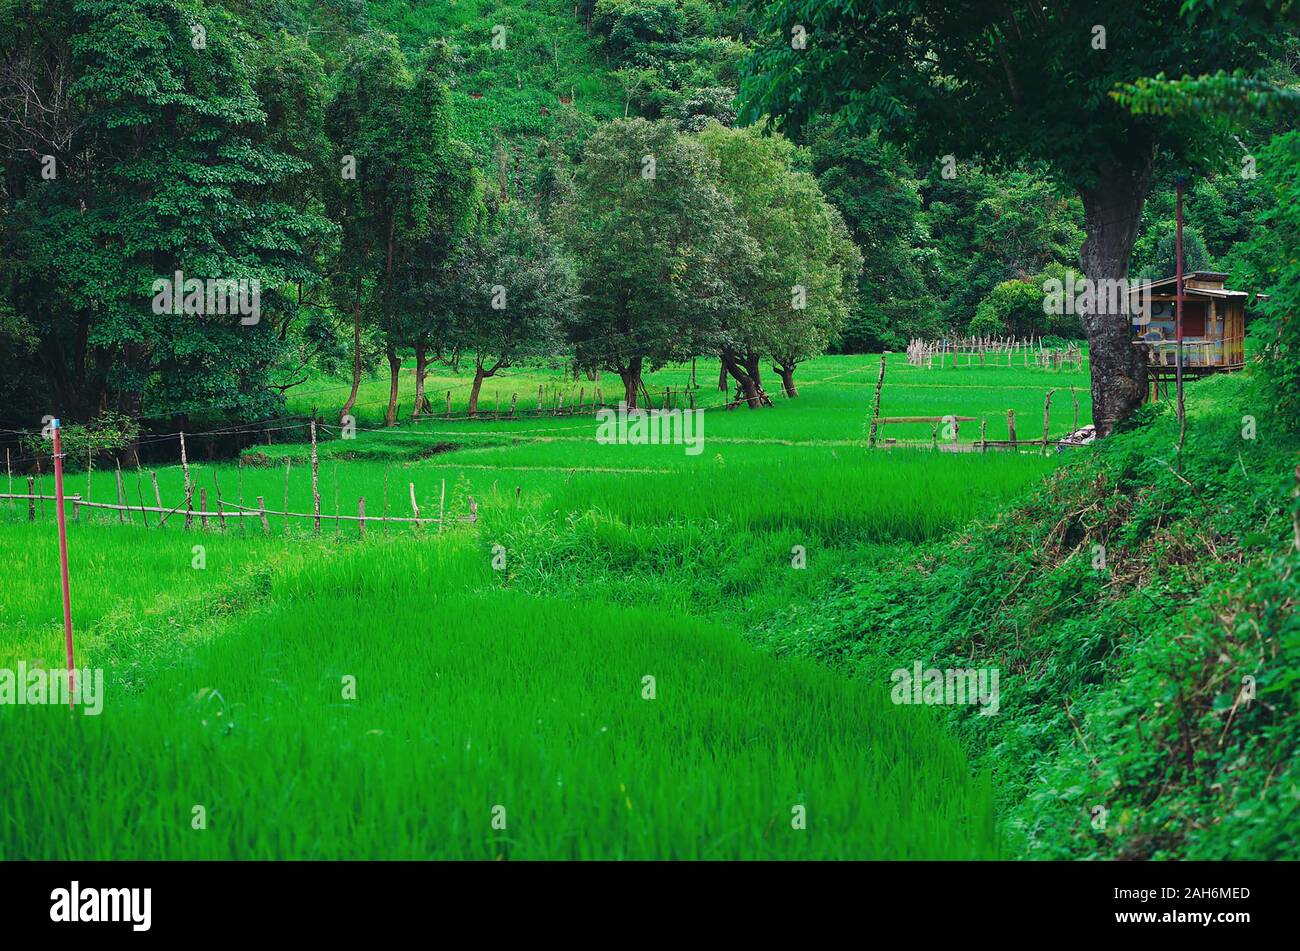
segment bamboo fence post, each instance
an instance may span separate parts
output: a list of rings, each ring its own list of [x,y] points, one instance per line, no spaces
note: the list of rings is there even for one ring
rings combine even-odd
[[[149,527],[144,496],[143,495],[143,483],[142,485],[143,473],[138,454],[138,451],[136,455],[137,465],[137,490],[143,524],[147,528]],[[76,505],[74,501],[74,514]]]
[[[880,413],[880,406],[881,392],[886,369],[886,356],[882,353],[880,367],[875,391],[872,418],[869,433],[869,448],[874,447],[876,443],[878,420]]]
[[[124,497],[124,493],[120,463],[120,459],[115,458],[115,480],[118,504],[119,524],[125,524]]]
[[[214,484],[216,495],[217,513],[220,527],[223,531],[227,528],[224,512],[223,499],[216,470],[214,468],[213,473]]]
[[[161,511],[163,507],[155,470],[151,470],[150,474],[155,496],[156,504],[159,510],[159,528],[165,527],[166,515]]]
[[[310,421],[310,457],[313,503],[313,514],[314,532],[319,535],[321,520],[321,510],[318,480],[318,460],[316,430],[316,422],[314,418]]]
[[[193,492],[187,457],[185,440],[183,431],[179,433],[181,458],[185,484],[185,499],[186,515],[183,527],[187,530],[191,528],[193,523],[193,515],[192,508]]]
[[[365,497],[361,496],[358,500],[358,515],[359,537],[365,539],[366,530],[365,507]]]
[[[420,524],[419,521],[420,516],[415,492],[414,483],[410,481],[409,486],[409,494],[412,513],[415,520],[415,525],[418,530]]]
[[[1047,449],[1049,428],[1050,406],[1051,398],[1054,390],[1049,390],[1046,394],[1044,408],[1044,427],[1042,441],[1042,455],[1047,456]]]
[[[200,487],[200,526],[201,530],[207,530],[207,525],[206,492],[206,487]]]
[[[441,482],[440,499],[440,511],[438,523],[438,530],[441,535],[443,530],[445,517],[445,495],[446,481],[444,477]]]
[[[517,393],[512,393],[510,404],[509,416],[512,420],[515,415],[517,397]]]
[[[261,524],[263,529],[264,535],[269,535],[269,526],[266,513],[264,497],[258,495],[257,501],[259,516]]]
[[[538,394],[537,413],[540,417],[543,411],[543,385],[539,383],[538,390]]]
[[[35,478],[29,475],[27,478],[28,490],[28,518],[29,522],[35,522]]]
[[[1007,412],[1009,440],[1012,444],[1013,451],[1016,447],[1017,437],[1016,438],[1015,415],[1014,410],[1010,409]]]

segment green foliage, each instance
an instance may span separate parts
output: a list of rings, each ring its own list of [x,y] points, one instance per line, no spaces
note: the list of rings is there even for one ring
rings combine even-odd
[[[328,222],[283,198],[285,185],[306,168],[303,162],[275,149],[276,135],[254,89],[253,51],[234,19],[218,10],[172,0],[80,0],[50,4],[14,3],[0,27],[0,44],[26,93],[3,97],[3,121],[16,148],[5,151],[4,172],[12,205],[0,236],[22,292],[12,296],[16,311],[41,340],[46,387],[62,416],[85,419],[107,404],[138,418],[143,412],[225,411],[244,418],[258,418],[279,409],[279,396],[266,385],[281,356],[280,328],[297,310],[286,288],[313,277],[307,249],[328,235]],[[261,321],[241,326],[238,318],[157,313],[150,304],[154,279],[170,279],[176,270],[191,278],[259,282]],[[55,86],[65,91],[60,111],[33,111],[31,96],[48,102]],[[34,66],[47,61],[58,65],[49,71]]]
[[[1260,180],[1270,204],[1255,217],[1252,235],[1238,255],[1233,279],[1270,296],[1254,306],[1262,319],[1251,332],[1261,342],[1257,356],[1279,419],[1293,431],[1300,430],[1300,316],[1300,133],[1292,132],[1276,137],[1260,155]]]
[[[61,423],[60,444],[64,457],[63,467],[65,472],[85,471],[88,464],[94,464],[96,460],[109,459],[123,453],[137,442],[140,430],[138,421],[126,415],[109,410],[84,423]],[[24,455],[42,459],[43,468],[52,472],[52,437],[33,433],[24,437],[20,448]]]
[[[888,691],[890,670],[921,660],[928,666],[1001,669],[1001,711],[992,717],[953,707],[951,719],[978,760],[996,772],[1004,821],[1020,854],[1046,858],[1292,858],[1300,821],[1296,804],[1300,644],[1292,526],[1295,438],[1283,435],[1276,417],[1261,412],[1260,397],[1241,376],[1217,378],[1189,386],[1189,423],[1180,476],[1174,473],[1178,423],[1166,406],[1143,412],[1142,426],[1099,443],[1021,504],[948,540],[855,570],[819,605],[773,620],[760,640],[775,650],[819,657]],[[1259,414],[1259,436],[1244,440],[1242,414]],[[1259,698],[1247,704],[1239,693],[1247,675],[1258,681]],[[1109,813],[1104,829],[1090,823],[1096,805]]]

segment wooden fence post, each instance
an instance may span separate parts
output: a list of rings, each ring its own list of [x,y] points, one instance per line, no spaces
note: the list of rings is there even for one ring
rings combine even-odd
[[[269,526],[266,513],[264,497],[258,495],[257,500],[258,510],[261,524],[263,529],[264,535],[269,535]]]
[[[1073,427],[1072,432],[1078,432],[1078,404],[1077,395],[1074,387],[1072,385],[1070,389],[1073,406]]]
[[[415,493],[414,483],[410,481],[409,488],[410,502],[413,515],[416,520],[414,524],[419,527],[419,520],[420,516]]]
[[[200,524],[201,530],[207,530],[207,525],[206,492],[206,488],[200,487]]]
[[[152,469],[150,473],[155,496],[156,504],[159,510],[159,528],[165,527],[166,513],[162,512],[163,507],[157,480],[156,473]]]
[[[192,527],[193,521],[192,503],[193,497],[193,492],[188,465],[184,433],[180,431],[180,449],[185,485],[185,502],[186,514],[183,527],[188,530]]]
[[[28,490],[28,519],[31,523],[35,521],[35,481],[33,476],[27,476]]]
[[[216,497],[217,511],[220,528],[224,531],[226,528],[226,523],[223,505],[223,499],[216,470],[214,468],[213,473],[214,485],[216,493]]]
[[[539,383],[538,390],[538,394],[537,413],[540,417],[543,411],[543,385]]]
[[[283,508],[284,516],[284,531],[287,536],[290,530],[290,519],[288,515],[289,507],[289,492],[291,465],[291,459],[286,457],[286,465],[284,491],[284,504]]]
[[[1046,392],[1044,408],[1044,425],[1042,441],[1042,454],[1046,457],[1049,434],[1050,402],[1054,390],[1050,390]]]
[[[446,394],[445,415],[448,420],[451,416],[451,398],[452,392],[450,388]]]
[[[120,464],[120,460],[115,458],[115,480],[118,504],[119,524],[125,524],[125,505],[124,492]]]
[[[365,500],[364,495],[358,498],[358,515],[359,537],[364,539],[366,533]]]
[[[981,452],[985,452],[987,450],[986,429],[986,417],[981,417],[980,444]]]
[[[445,495],[446,481],[444,477],[441,482],[440,499],[440,510],[438,524],[438,530],[441,534],[444,526],[445,514]]]
[[[517,397],[517,393],[512,393],[510,404],[509,416],[512,420],[515,415]]]
[[[316,430],[316,422],[314,418],[310,421],[310,454],[313,507],[314,532],[319,535],[321,522],[320,514],[321,510],[318,480],[318,460]],[[286,504],[286,514],[288,509]]]
[[[886,369],[886,355],[882,353],[878,378],[875,390],[872,418],[869,433],[869,447],[875,447],[880,407],[881,392]]]
[[[1017,440],[1016,436],[1015,419],[1015,411],[1010,409],[1007,411],[1008,431],[1008,438],[1012,445],[1013,450],[1017,449],[1016,444]]]

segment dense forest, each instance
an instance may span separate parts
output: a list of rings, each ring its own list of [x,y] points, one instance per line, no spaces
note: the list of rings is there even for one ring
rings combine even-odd
[[[1300,43],[1281,26],[1287,5],[1148,3],[1116,11],[1109,39],[1020,16],[1017,44],[962,61],[979,25],[961,11],[882,15],[868,32],[857,4],[747,4],[701,0],[585,0],[579,3],[225,2],[81,0],[49,4],[8,0],[0,14],[0,356],[9,370],[0,381],[4,426],[30,431],[50,412],[90,426],[107,449],[164,422],[250,424],[283,416],[286,396],[316,377],[352,374],[352,394],[320,412],[347,416],[363,376],[383,372],[393,381],[387,421],[395,422],[400,361],[414,354],[417,385],[434,362],[467,370],[479,383],[512,364],[543,359],[584,374],[617,373],[633,406],[644,370],[701,355],[720,357],[738,393],[753,407],[768,401],[768,367],[794,396],[797,364],[820,353],[901,350],[911,338],[1086,335],[1078,316],[1044,314],[1042,282],[1081,265],[1092,275],[1164,277],[1173,273],[1174,180],[1187,177],[1185,258],[1188,269],[1223,270],[1248,291],[1277,294],[1296,173],[1285,90],[1295,90]],[[922,21],[944,41],[960,95],[929,84],[898,41]],[[201,313],[185,279],[258,289],[257,320]],[[1134,368],[1105,358],[1093,331],[1094,403],[1131,412]],[[1121,157],[1118,140],[1141,144],[1139,187],[1120,211],[1095,169]],[[997,55],[1052,81],[1033,89],[985,68]],[[903,77],[893,89],[858,68],[843,82],[845,63],[868,60]],[[1088,231],[1113,211],[1127,220],[1118,238]],[[1150,77],[1205,74],[1209,92]],[[158,307],[157,282],[176,275],[176,303]],[[800,85],[789,69],[807,55],[818,80]],[[1064,105],[1062,88],[1077,82],[1078,107]],[[1156,37],[1181,16],[1188,28]],[[789,306],[796,285],[807,306]],[[429,410],[421,390],[411,412]]]

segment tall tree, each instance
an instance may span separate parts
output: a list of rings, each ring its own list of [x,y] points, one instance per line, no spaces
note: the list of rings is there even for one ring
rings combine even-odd
[[[579,366],[619,373],[628,406],[637,407],[643,369],[691,357],[710,348],[719,317],[735,304],[729,275],[734,274],[734,258],[745,253],[747,237],[732,213],[730,202],[717,186],[717,160],[697,142],[679,133],[672,122],[635,119],[609,122],[590,139],[576,177],[576,198],[558,212],[568,244],[577,258],[582,301],[568,325]]]
[[[457,359],[473,360],[474,376],[467,409],[471,417],[477,413],[482,382],[523,359],[557,353],[563,345],[563,320],[575,310],[578,302],[575,269],[556,236],[547,232],[534,212],[516,202],[505,207],[486,235],[470,243],[458,259],[463,263],[463,301],[450,332]]]
[[[761,359],[770,357],[788,398],[798,395],[793,376],[798,363],[820,354],[843,326],[863,263],[839,212],[826,201],[814,176],[796,169],[795,147],[781,135],[764,136],[759,128],[729,129],[714,123],[699,134],[699,141],[716,157],[720,184],[752,242],[753,256],[732,282],[739,304],[720,325],[718,352],[728,372],[737,382],[751,409],[766,401],[759,372]]]
[[[4,189],[12,202],[0,239],[12,265],[11,310],[34,335],[51,409],[82,419],[112,407],[137,420],[146,413],[223,409],[248,419],[268,415],[280,405],[267,380],[283,344],[273,329],[292,300],[284,292],[310,277],[307,248],[329,230],[327,221],[282,199],[278,188],[305,167],[301,161],[277,151],[270,142],[267,118],[253,86],[252,50],[235,20],[217,9],[175,0],[22,0],[8,4],[0,24],[0,120]],[[242,283],[259,314],[176,313],[155,305],[155,280],[170,280],[178,270],[189,280]]]
[[[343,230],[335,276],[338,296],[349,303],[353,320],[353,388],[339,415],[348,415],[355,404],[362,368],[362,322],[366,316],[382,332],[390,382],[386,425],[396,423],[402,349],[416,333],[412,329],[414,291],[456,243],[468,224],[476,193],[469,150],[452,138],[445,70],[447,65],[445,48],[433,43],[421,53],[413,73],[394,36],[370,33],[356,42],[328,112],[328,128],[337,158],[337,179],[331,191],[331,212]],[[421,337],[417,357],[424,363],[426,350]]]
[[[1165,70],[1199,75],[1218,69],[1259,68],[1279,45],[1288,4],[1203,4],[1195,22],[1180,20],[1181,0],[1066,0],[1050,4],[1019,2],[991,4],[978,0],[922,0],[904,5],[875,0],[780,0],[767,6],[768,43],[753,60],[742,90],[749,117],[767,114],[796,130],[821,113],[838,112],[860,127],[875,126],[910,147],[927,168],[974,156],[1043,162],[1060,182],[1077,191],[1084,206],[1086,239],[1081,250],[1082,269],[1090,280],[1125,279],[1131,249],[1152,174],[1157,146],[1167,149],[1174,161],[1188,167],[1225,162],[1226,139],[1195,118],[1134,116],[1108,95],[1118,84]],[[1094,417],[1103,435],[1134,410],[1146,394],[1145,363],[1131,341],[1128,315],[1110,311],[1108,301],[1083,319],[1090,347]]]

